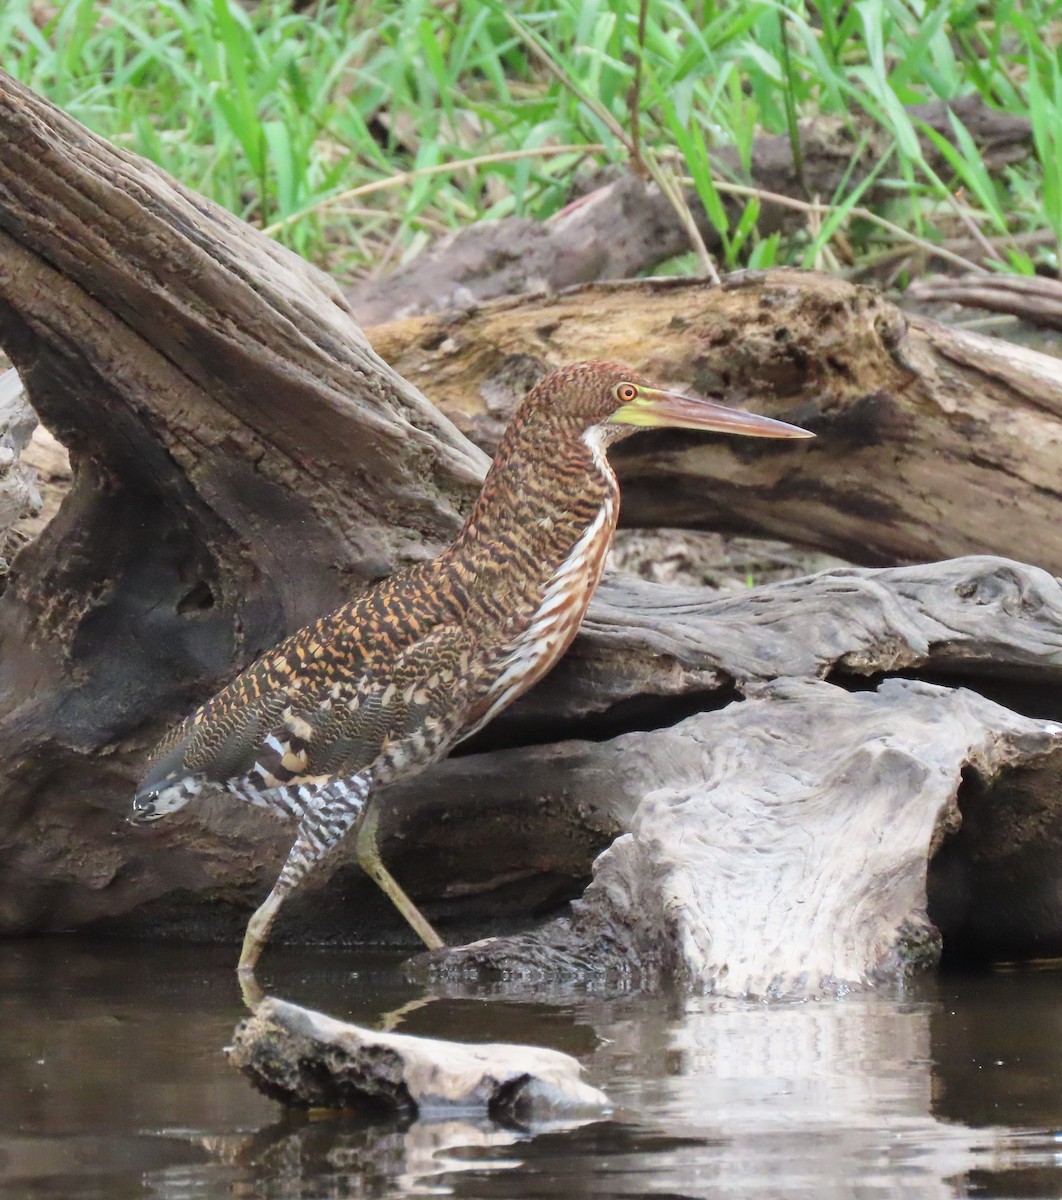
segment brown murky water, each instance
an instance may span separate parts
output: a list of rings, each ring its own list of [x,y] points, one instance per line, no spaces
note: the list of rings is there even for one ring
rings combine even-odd
[[[122,1198],[451,1196],[518,1200],[525,1197],[841,1197],[1062,1196],[1062,970],[941,979],[903,997],[854,996],[838,1001],[772,1006],[701,999],[602,998],[591,994],[543,995],[527,1005],[496,998],[435,1000],[409,1011],[402,1030],[469,1040],[522,1040],[553,1045],[577,1055],[618,1106],[614,1117],[578,1127],[513,1130],[460,1120],[406,1124],[292,1117],[253,1092],[220,1054],[242,1012],[232,970],[233,948],[157,946],[53,939],[0,943],[0,1195],[5,1197]],[[423,993],[402,980],[398,957],[271,951],[262,980],[274,994],[368,1024]]]

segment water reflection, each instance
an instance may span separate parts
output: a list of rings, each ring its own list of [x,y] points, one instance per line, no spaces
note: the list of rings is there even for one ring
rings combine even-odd
[[[403,981],[396,957],[275,952],[266,982],[273,993],[366,1024],[405,1005],[402,1031],[467,1040],[516,1040],[551,1045],[578,1056],[619,1107],[614,1119],[569,1128],[507,1129],[476,1121],[370,1122],[348,1116],[289,1116],[251,1090],[219,1053],[242,1014],[230,948],[152,947],[53,939],[0,946],[0,1080],[0,1194],[23,1197],[301,1197],[445,1195],[460,1197],[752,1196],[763,1197],[925,1197],[1062,1195],[1062,1042],[1062,972],[945,980],[909,997],[855,996],[838,1001],[766,1006],[708,999],[608,998],[587,994],[541,997],[521,1005],[498,997],[449,998],[415,1006],[422,993]]]
[[[242,1169],[240,1181],[229,1190],[233,1196],[277,1195],[287,1197],[318,1195],[383,1197],[396,1195],[428,1195],[437,1193],[436,1178],[453,1169],[462,1170],[471,1152],[484,1149],[503,1150],[518,1140],[518,1135],[489,1124],[456,1120],[403,1122],[366,1121],[343,1115],[322,1115],[316,1119],[295,1115],[248,1135],[225,1135],[203,1138],[203,1145],[219,1162]],[[504,1168],[504,1158],[499,1158],[496,1168]]]

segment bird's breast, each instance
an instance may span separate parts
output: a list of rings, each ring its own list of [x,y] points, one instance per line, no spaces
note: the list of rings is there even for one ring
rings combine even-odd
[[[482,727],[500,711],[542,678],[563,654],[574,638],[601,577],[618,518],[618,508],[614,496],[608,496],[594,519],[549,580],[529,618],[510,643],[500,648],[483,703],[477,709],[471,733]]]

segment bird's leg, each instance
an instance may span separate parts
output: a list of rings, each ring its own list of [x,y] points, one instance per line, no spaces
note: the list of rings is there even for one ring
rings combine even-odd
[[[433,951],[444,946],[443,941],[384,865],[380,857],[376,837],[378,814],[375,805],[370,807],[357,831],[355,851],[358,863],[388,897],[428,948]]]
[[[257,981],[253,969],[238,970],[238,981],[241,993],[241,997],[245,1005],[252,1013],[256,1011],[262,1000],[266,998],[266,993]]]
[[[371,773],[364,772],[348,780],[334,780],[320,787],[301,785],[294,789],[305,806],[295,841],[274,887],[248,923],[238,968],[241,974],[252,974],[267,939],[270,928],[285,899],[343,837],[363,813],[371,782]]]
[[[253,974],[254,968],[267,940],[269,930],[290,887],[281,888],[282,876],[263,903],[251,917],[246,930],[237,971],[243,974]]]

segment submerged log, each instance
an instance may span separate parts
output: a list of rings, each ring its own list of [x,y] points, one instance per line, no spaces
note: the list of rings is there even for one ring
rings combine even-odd
[[[469,1119],[488,1117],[500,1123],[525,1125],[544,1120],[583,1120],[605,1115],[610,1107],[607,1096],[582,1080],[579,1062],[568,1055],[548,1048],[498,1043],[467,1044],[365,1029],[269,996],[260,1001],[252,1016],[238,1026],[227,1056],[266,1095],[294,1108],[337,1108],[438,1120],[454,1114]]]

